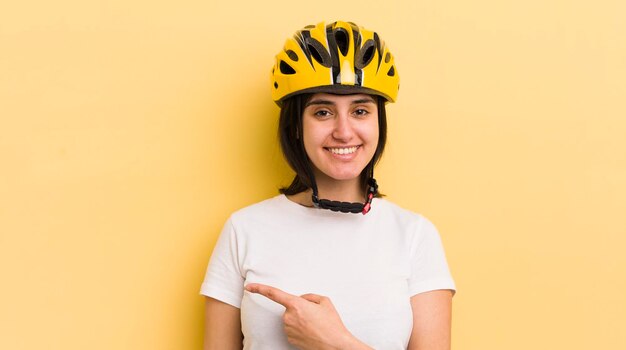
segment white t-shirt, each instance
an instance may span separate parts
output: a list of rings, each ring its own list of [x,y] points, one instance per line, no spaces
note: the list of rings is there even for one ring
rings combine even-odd
[[[257,350],[295,349],[288,344],[283,330],[282,319],[284,307],[260,295],[244,292],[244,284],[261,283],[273,286],[295,295],[314,293],[329,297],[347,328],[354,336],[375,349],[406,349],[412,329],[412,314],[409,297],[422,292],[441,289],[455,289],[436,228],[424,217],[401,208],[383,199],[374,199],[371,211],[366,215],[340,213],[302,206],[280,195],[234,212],[225,225],[212,255],[200,293],[241,309],[242,331],[244,335],[244,349]]]

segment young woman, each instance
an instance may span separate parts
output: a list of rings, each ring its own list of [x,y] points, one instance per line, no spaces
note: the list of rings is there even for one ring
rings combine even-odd
[[[296,173],[294,181],[277,196],[235,212],[226,223],[211,258],[201,291],[206,297],[205,349],[398,349],[441,350],[450,348],[451,299],[455,289],[437,231],[427,219],[380,198],[373,170],[384,149],[386,138],[385,102],[395,102],[399,81],[392,54],[377,34],[349,22],[334,22],[305,27],[288,40],[276,59],[272,74],[272,96],[281,108],[279,131],[281,147],[287,161]]]

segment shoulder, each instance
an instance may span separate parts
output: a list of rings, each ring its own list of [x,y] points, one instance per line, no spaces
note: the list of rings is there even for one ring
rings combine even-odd
[[[230,220],[234,222],[240,222],[249,220],[253,220],[270,216],[277,215],[281,212],[284,205],[283,200],[285,200],[284,196],[279,195],[250,205],[237,210],[230,215]]]
[[[302,216],[295,204],[291,203],[284,195],[278,195],[242,208],[232,213],[228,219],[228,223],[236,232],[258,232],[293,225],[293,222],[302,222]]]
[[[428,235],[439,235],[435,226],[428,218],[421,214],[402,207],[386,199],[377,199],[377,208],[372,210],[372,212],[378,208],[378,219],[386,225],[402,227],[404,232],[415,234],[419,236]]]
[[[426,217],[421,214],[408,209],[402,207],[386,199],[381,198],[376,201],[377,208],[379,212],[378,214],[382,220],[392,220],[401,222],[405,224],[418,224],[431,223]]]
[[[262,227],[268,227],[267,223],[276,220],[276,212],[280,211],[276,209],[279,205],[279,195],[245,207],[237,210],[230,215],[222,228],[221,237],[226,240],[233,240],[238,241],[241,239],[245,240],[251,233],[255,232],[255,228]]]

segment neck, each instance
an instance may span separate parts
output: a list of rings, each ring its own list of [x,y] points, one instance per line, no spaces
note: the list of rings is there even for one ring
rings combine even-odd
[[[330,179],[323,175],[319,175],[316,178],[316,182],[318,189],[318,195],[320,199],[326,199],[335,201],[350,202],[364,202],[366,199],[366,193],[365,189],[361,188],[360,177],[348,180],[340,180]],[[287,196],[289,199],[304,206],[310,207],[314,206],[311,197],[313,193],[312,188],[294,195]]]
[[[361,187],[361,182],[359,177],[347,180],[339,180],[328,178],[327,176],[321,175],[322,176],[316,174],[316,182],[318,190],[318,195],[320,199],[326,199],[345,202],[363,202],[365,198],[365,189]]]

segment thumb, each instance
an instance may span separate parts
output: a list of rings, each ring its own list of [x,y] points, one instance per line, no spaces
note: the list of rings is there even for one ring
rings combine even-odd
[[[317,303],[315,304],[320,304],[324,301],[328,299],[327,297],[315,294],[309,293],[307,294],[301,295],[300,297],[310,302]]]

